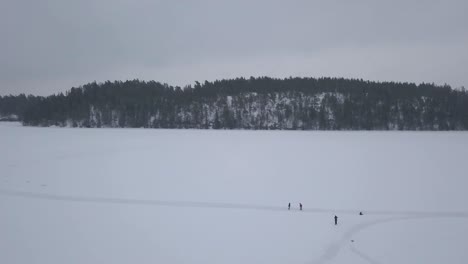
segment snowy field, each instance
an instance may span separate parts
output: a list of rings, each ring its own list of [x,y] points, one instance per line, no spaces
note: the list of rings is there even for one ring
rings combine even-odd
[[[381,263],[385,264],[420,263],[468,263],[468,132],[328,132],[296,131],[215,131],[193,130],[102,129],[43,128],[23,127],[16,123],[0,123],[0,263],[10,264],[117,263],[180,263],[285,264],[308,263]],[[334,214],[339,217],[337,227],[333,222]],[[305,206],[303,211],[298,210],[299,201]],[[288,202],[292,203],[291,211],[286,210]]]

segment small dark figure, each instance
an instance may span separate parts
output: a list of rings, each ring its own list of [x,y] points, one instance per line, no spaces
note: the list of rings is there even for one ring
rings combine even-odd
[[[299,203],[300,209],[301,211],[302,209],[302,203]]]
[[[335,225],[337,225],[338,219],[339,218],[335,215],[334,217]]]
[[[363,215],[362,211],[361,213],[360,211],[359,215]]]
[[[288,205],[288,210],[290,210],[291,204],[290,202]]]

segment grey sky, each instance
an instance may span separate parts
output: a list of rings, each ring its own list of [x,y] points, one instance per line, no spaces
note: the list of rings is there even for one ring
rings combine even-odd
[[[91,81],[138,79],[159,81],[181,86],[199,81],[236,77],[263,76],[283,77],[294,76],[327,76],[399,81],[447,83],[455,87],[468,86],[468,0],[427,1],[395,0],[391,1],[311,0],[298,1],[250,0],[177,1],[83,0],[76,1],[52,0],[0,0],[0,94],[29,93],[43,95],[64,91]]]

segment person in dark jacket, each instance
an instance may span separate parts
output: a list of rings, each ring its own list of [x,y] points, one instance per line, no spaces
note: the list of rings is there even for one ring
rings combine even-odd
[[[337,225],[338,219],[339,218],[335,215],[334,217],[335,225]]]
[[[290,210],[291,204],[290,202],[288,205],[288,210]]]
[[[301,211],[303,207],[301,202],[300,204],[299,202],[300,209]]]

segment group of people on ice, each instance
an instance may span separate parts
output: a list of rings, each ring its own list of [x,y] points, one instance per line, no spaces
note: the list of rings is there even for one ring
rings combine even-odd
[[[334,221],[335,225],[338,225],[338,216],[335,215],[334,217]],[[302,203],[299,203],[299,208],[302,212],[303,209],[303,207]],[[291,208],[291,203],[288,203],[288,210],[292,209]],[[364,212],[359,212],[359,216],[360,214],[362,217],[363,213]]]

